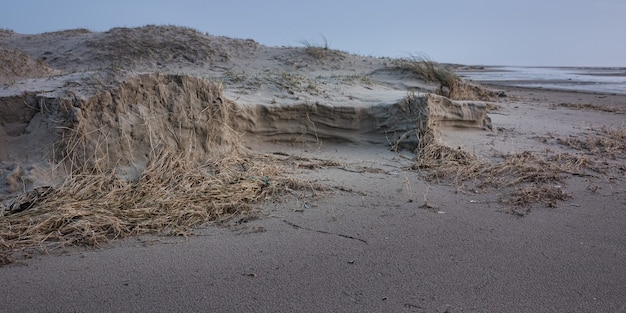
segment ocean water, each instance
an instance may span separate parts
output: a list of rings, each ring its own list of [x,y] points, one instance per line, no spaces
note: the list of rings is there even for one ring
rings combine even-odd
[[[575,68],[553,67],[520,67],[503,66],[499,67],[486,67],[478,69],[462,69],[457,71],[458,75],[464,78],[478,82],[490,83],[501,85],[538,88],[602,93],[613,94],[626,94],[626,68]]]

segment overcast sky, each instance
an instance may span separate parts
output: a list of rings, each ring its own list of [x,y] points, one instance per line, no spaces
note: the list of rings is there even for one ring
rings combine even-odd
[[[0,0],[0,27],[29,34],[77,28],[85,28],[95,31],[105,31],[113,27],[132,27],[150,24],[171,24],[191,27],[203,32],[237,38],[251,38],[265,45],[278,46],[299,46],[303,40],[322,42],[320,35],[327,38],[331,48],[367,55],[397,57],[405,57],[411,54],[425,54],[435,61],[466,64],[501,65],[578,66],[626,66],[626,0],[382,0],[378,1],[358,0],[311,0],[307,1],[285,0],[229,0],[211,1],[189,0],[19,0]]]

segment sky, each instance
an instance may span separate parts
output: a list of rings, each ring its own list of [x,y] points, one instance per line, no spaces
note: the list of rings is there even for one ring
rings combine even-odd
[[[272,46],[302,46],[303,41],[322,44],[325,37],[331,48],[369,56],[406,57],[413,55],[425,55],[438,62],[480,65],[573,66],[603,66],[626,67],[626,0],[378,0],[317,0],[313,1],[281,0],[207,0],[54,0],[0,0],[0,28],[11,29],[18,33],[31,34],[78,28],[86,28],[92,31],[105,31],[114,27],[136,27],[150,24],[187,26],[208,34],[255,40],[262,44]]]

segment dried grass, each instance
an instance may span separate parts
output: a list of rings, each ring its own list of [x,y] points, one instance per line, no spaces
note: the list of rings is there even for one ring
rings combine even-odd
[[[194,227],[214,221],[224,220],[239,214],[255,214],[254,205],[280,194],[300,189],[323,190],[323,186],[283,177],[284,170],[274,158],[252,154],[244,151],[231,127],[230,111],[232,103],[222,99],[220,86],[192,78],[173,75],[141,75],[114,89],[108,90],[92,98],[76,102],[58,101],[59,114],[67,119],[65,133],[56,146],[58,161],[70,174],[62,185],[36,189],[14,198],[0,220],[0,263],[10,262],[15,250],[36,248],[44,252],[60,247],[81,245],[98,246],[116,239],[144,233],[161,233],[175,235],[188,235]],[[145,169],[135,178],[124,177],[118,172],[119,168],[134,163],[141,157],[146,157]],[[132,133],[128,134],[121,131],[129,125],[126,121],[132,121]]]
[[[547,151],[540,153],[534,153],[527,151],[495,156],[495,161],[479,158],[473,154],[459,147],[455,149],[444,144],[439,138],[427,104],[416,102],[410,94],[406,99],[406,104],[417,103],[415,107],[411,106],[413,111],[409,112],[415,119],[416,128],[410,132],[417,136],[416,157],[412,169],[422,171],[426,179],[432,182],[453,184],[461,190],[470,190],[474,192],[479,192],[486,189],[507,189],[524,187],[530,184],[539,185],[553,184],[561,181],[569,174],[584,175],[587,170],[601,172],[600,168],[588,157],[563,153],[554,153]],[[513,201],[514,205],[527,205],[528,203],[543,202],[531,197],[527,202]],[[623,131],[611,131],[612,137],[622,139],[625,135]],[[394,142],[392,149],[398,147],[401,142]],[[408,135],[399,139],[404,141]],[[544,195],[548,193],[539,193]]]
[[[572,197],[567,192],[566,194],[560,186],[553,186],[542,184],[531,184],[531,185],[518,189],[509,194],[507,199],[502,200],[509,205],[505,209],[510,213],[520,216],[524,216],[530,212],[532,203],[540,203],[552,208],[557,208],[557,201],[564,201]]]
[[[626,113],[626,108],[616,106],[604,105],[589,103],[560,103],[558,104],[552,104],[553,107],[561,107],[578,110],[589,110],[605,112],[614,113]]]
[[[427,180],[438,183],[449,183],[458,187],[460,191],[467,190],[474,192],[480,192],[490,189],[502,190],[506,192],[502,197],[502,201],[507,204],[506,211],[519,215],[523,215],[529,212],[532,204],[537,203],[545,204],[550,207],[557,207],[557,201],[566,200],[569,196],[559,187],[554,187],[556,183],[562,182],[568,174],[583,174],[586,169],[597,170],[594,163],[587,158],[563,153],[542,155],[538,153],[525,152],[505,155],[500,156],[500,161],[494,163],[480,158],[460,148],[454,149],[445,145],[438,140],[434,140],[419,151],[413,169],[422,171]]]
[[[565,153],[555,153],[550,151],[513,153],[494,156],[494,160],[482,159],[461,148],[453,148],[446,145],[439,139],[428,103],[415,101],[414,95],[409,94],[405,100],[406,108],[405,113],[415,117],[415,128],[401,136],[396,142],[390,143],[393,151],[406,142],[414,142],[410,136],[417,136],[417,145],[413,148],[416,153],[415,163],[410,168],[420,171],[428,181],[436,183],[448,183],[457,187],[459,191],[483,192],[488,189],[503,190],[502,201],[507,204],[507,211],[520,215],[527,210],[535,203],[542,203],[554,208],[558,201],[564,200],[568,197],[562,189],[554,190],[553,186],[564,181],[568,175],[588,175],[587,171],[603,172],[590,157]],[[626,133],[623,129],[603,129],[604,137],[623,144]],[[611,151],[617,151],[618,144],[613,142]]]
[[[598,129],[590,129],[587,133],[582,136],[570,136],[566,138],[557,138],[557,142],[573,149],[586,151],[592,154],[609,156],[614,159],[619,157],[623,158],[626,154],[626,127],[611,128],[605,127]]]
[[[325,36],[321,35],[320,36],[322,43],[318,43],[307,40],[301,40],[300,42],[305,48],[305,53],[310,56],[317,60],[321,60],[338,61],[344,59],[346,55],[345,53],[340,51],[336,50],[330,48],[328,39]]]
[[[41,60],[35,60],[25,53],[21,51],[13,50],[2,47],[0,47],[0,69],[2,69],[0,73],[0,84],[7,84],[11,85],[18,81],[26,78],[41,77],[49,76],[57,72]]]
[[[397,59],[395,63],[396,68],[415,74],[419,78],[427,82],[437,83],[439,85],[435,93],[455,100],[489,100],[497,94],[476,83],[464,80],[453,72],[452,70],[443,65],[432,60],[426,56],[410,56],[409,58]]]
[[[474,155],[461,148],[454,149],[444,144],[438,140],[433,140],[418,150],[415,163],[411,168],[423,171],[426,178],[430,181],[439,182],[449,180],[456,184],[461,184],[463,180],[471,179],[475,174],[483,169],[486,165],[484,161],[480,160]]]
[[[0,230],[4,251],[27,247],[39,247],[45,250],[59,246],[76,245],[97,246],[118,238],[147,233],[162,233],[174,235],[188,235],[194,227],[213,221],[253,211],[253,204],[279,192],[286,186],[292,189],[302,185],[280,179],[281,169],[274,165],[238,155],[205,164],[199,164],[195,159],[164,151],[149,163],[138,181],[130,181],[120,178],[112,172],[99,174],[75,173],[61,187],[40,189],[24,194],[15,200],[1,221]]]
[[[200,64],[211,61],[218,52],[205,35],[191,28],[176,26],[166,26],[148,25],[143,27],[133,28],[113,28],[104,33],[104,37],[87,41],[87,46],[98,52],[96,59],[111,64],[118,64],[129,66],[147,62],[165,62],[176,61],[195,64]]]

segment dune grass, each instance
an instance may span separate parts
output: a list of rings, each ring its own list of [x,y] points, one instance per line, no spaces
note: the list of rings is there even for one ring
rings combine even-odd
[[[202,64],[210,61],[218,52],[216,47],[212,46],[206,35],[192,28],[176,26],[166,26],[148,25],[143,27],[133,28],[120,27],[109,29],[102,38],[88,40],[85,45],[97,51],[96,59],[111,64],[117,63],[129,66],[145,63],[160,63],[174,61],[196,64]]]
[[[451,69],[440,63],[431,60],[428,56],[422,55],[421,56],[411,55],[410,57],[398,59],[394,62],[396,68],[413,74],[418,78],[430,83],[439,84],[434,93],[456,100],[488,100],[495,94],[490,91],[478,84],[464,80],[454,73]]]
[[[65,131],[55,146],[55,163],[68,174],[63,184],[59,186],[38,188],[17,196],[9,201],[9,205],[1,210],[0,229],[0,263],[8,263],[17,251],[36,251],[45,252],[67,246],[100,246],[113,240],[139,234],[156,233],[175,235],[189,235],[196,226],[222,221],[237,215],[252,215],[256,213],[256,206],[267,199],[275,200],[284,192],[302,189],[315,189],[319,186],[287,177],[283,174],[285,170],[275,158],[255,154],[244,149],[231,125],[232,102],[223,100],[220,84],[184,76],[152,74],[139,76],[81,102],[58,100],[58,107],[49,107],[50,118],[65,119]],[[139,156],[147,158],[137,177],[130,177],[119,171],[120,167],[136,164]],[[134,121],[132,133],[122,131],[128,121]]]
[[[322,40],[322,43],[313,42],[308,40],[301,40],[300,42],[305,48],[306,53],[312,56],[317,59],[324,59],[331,51],[328,40],[325,36],[321,35],[320,36]]]
[[[304,46],[304,50],[307,55],[311,56],[314,60],[319,61],[337,61],[345,58],[345,53],[339,50],[331,49],[328,39],[324,35],[320,35],[321,42],[310,41],[305,39],[299,42]]]
[[[200,163],[194,158],[164,151],[149,162],[138,180],[131,181],[118,177],[113,171],[95,174],[85,171],[79,171],[68,177],[63,185],[55,188],[50,187],[35,189],[16,198],[0,222],[0,255],[9,260],[11,253],[18,250],[38,249],[43,252],[65,246],[100,246],[113,240],[139,234],[153,233],[188,236],[195,227],[224,220],[239,215],[254,215],[256,211],[255,205],[269,198],[275,197],[287,191],[309,188],[309,184],[282,176],[283,169],[270,159],[248,155],[233,155],[229,157]]]

